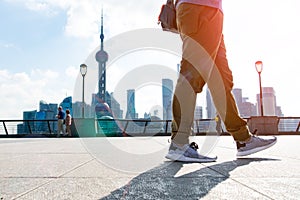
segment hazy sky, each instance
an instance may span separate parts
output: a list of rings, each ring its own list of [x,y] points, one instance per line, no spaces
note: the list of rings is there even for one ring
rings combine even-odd
[[[41,99],[49,103],[60,103],[62,99],[82,89],[74,86],[79,73],[79,65],[84,62],[100,44],[99,34],[100,26],[101,8],[104,8],[105,41],[129,31],[146,28],[161,28],[156,24],[161,5],[166,0],[84,0],[0,0],[0,7],[0,91],[0,119],[21,119],[23,111],[38,109],[38,104]],[[233,72],[235,88],[243,88],[243,96],[248,97],[250,102],[256,103],[255,95],[259,92],[258,77],[254,64],[258,60],[262,60],[264,64],[262,75],[262,86],[267,87],[273,87],[276,93],[278,106],[281,106],[285,116],[300,116],[298,101],[300,97],[298,79],[300,71],[300,58],[298,50],[300,43],[299,9],[300,1],[296,0],[245,0],[241,1],[233,0],[223,0],[223,8],[225,16],[224,29],[225,40],[229,63]],[[147,112],[154,106],[161,103],[161,99],[152,94],[148,98],[156,99],[153,105],[142,110],[143,105],[137,105],[138,112],[142,113]],[[176,64],[180,59],[170,56],[170,66],[176,70]],[[122,59],[115,63],[114,71],[115,75],[125,69],[118,69]],[[107,80],[117,85],[118,80]],[[162,88],[155,86],[159,94]],[[111,83],[107,90],[113,89]],[[201,94],[199,99],[203,98],[205,94]],[[135,102],[139,104],[138,97]],[[200,106],[202,101],[198,100]],[[156,54],[150,51],[151,55]]]

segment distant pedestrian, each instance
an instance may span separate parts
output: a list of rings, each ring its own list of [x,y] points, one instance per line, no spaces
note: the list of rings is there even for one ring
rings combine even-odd
[[[217,114],[215,118],[216,128],[216,132],[217,130],[218,135],[222,135],[220,134],[223,133],[223,128],[222,130],[221,121],[222,123],[220,116]]]
[[[71,123],[72,118],[70,112],[69,108],[68,110],[67,108],[66,113],[65,123],[66,127],[66,133],[70,138],[72,136],[71,131],[71,125],[72,121]]]
[[[56,117],[58,120],[58,124],[57,137],[61,137],[60,136],[61,131],[64,135],[65,132],[64,129],[64,125],[65,113],[60,105],[58,108],[58,115],[57,113]]]

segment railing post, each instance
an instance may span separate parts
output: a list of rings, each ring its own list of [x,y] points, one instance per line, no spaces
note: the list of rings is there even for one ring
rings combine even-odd
[[[299,132],[300,125],[300,121],[299,121],[296,131],[297,132]]]
[[[32,133],[29,121],[27,121],[27,125],[29,130],[29,133],[32,134]]]
[[[170,121],[166,120],[165,135],[167,135],[168,129],[168,122]]]
[[[126,134],[127,136],[126,130],[128,126],[129,121],[126,121],[125,128],[124,126],[123,134]]]
[[[144,130],[143,129],[143,134],[145,134],[148,123],[148,121],[145,121]]]
[[[5,123],[3,120],[3,124],[5,131],[6,135],[8,135],[8,131]]]
[[[48,130],[49,128],[49,134],[52,134],[51,128],[49,120],[47,120]]]
[[[196,125],[197,129],[197,131],[196,135],[198,135],[200,132],[199,127],[198,120],[195,120]]]

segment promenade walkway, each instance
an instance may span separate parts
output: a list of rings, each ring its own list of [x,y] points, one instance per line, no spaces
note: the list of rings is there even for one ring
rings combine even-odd
[[[83,200],[96,199],[220,199],[300,199],[300,136],[278,136],[278,143],[268,150],[240,159],[236,158],[235,144],[230,136],[215,137],[211,136],[198,136],[192,138],[202,146],[202,150],[218,156],[217,162],[209,163],[187,163],[171,162],[164,158],[168,148],[168,137],[136,137],[114,138],[0,138],[0,199],[23,199],[79,199]],[[208,148],[211,144],[214,148]]]

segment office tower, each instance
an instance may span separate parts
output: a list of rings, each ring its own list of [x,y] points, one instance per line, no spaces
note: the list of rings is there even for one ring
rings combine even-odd
[[[107,96],[107,102],[109,106],[110,104],[110,108],[113,115],[113,118],[119,118],[119,119],[123,118],[123,112],[120,107],[120,103],[118,103],[118,102],[114,97],[113,93],[111,93],[111,94]]]
[[[39,102],[39,111],[46,111],[50,110],[49,105],[49,104],[42,100]]]
[[[232,91],[234,97],[237,105],[241,105],[243,102],[242,89],[238,88],[234,88]]]
[[[193,132],[196,133],[200,131],[200,125],[199,120],[202,119],[203,119],[203,110],[202,106],[197,106],[195,107],[194,116],[194,121],[193,128]]]
[[[242,93],[242,89],[236,88],[235,87],[232,91],[234,97],[236,102],[239,113],[241,117],[247,117],[256,116],[257,114],[255,105],[247,101],[248,99],[247,97],[243,97]]]
[[[135,91],[134,89],[130,89],[128,90],[127,91],[127,106],[126,119],[134,119],[136,118],[135,101]]]
[[[262,90],[262,96],[263,108],[264,116],[276,116],[278,111],[277,110],[278,108],[276,104],[276,97],[275,92],[273,88],[274,87],[263,87]],[[261,95],[257,94],[257,98],[258,112],[260,116],[261,114],[261,112],[260,107],[261,109],[260,102],[260,96]]]
[[[216,109],[211,96],[209,89],[207,89],[206,92],[206,101],[207,109],[206,107],[207,111],[207,118],[210,119],[214,119],[216,115]]]
[[[199,119],[203,119],[203,110],[202,106],[196,106],[194,113],[194,118],[195,120]]]
[[[63,99],[63,101],[58,105],[62,106],[63,110],[66,111],[64,110],[69,109],[71,114],[72,115],[73,115],[72,104],[72,97],[70,96]]]
[[[22,133],[26,133],[28,134],[34,131],[35,131],[34,125],[34,121],[24,121],[23,124],[23,131],[20,133],[24,132]],[[32,110],[34,111],[24,111],[23,114],[23,120],[35,120],[36,118],[36,116],[37,110]]]
[[[169,79],[162,79],[162,89],[163,113],[163,120],[171,120],[172,118],[172,107],[173,89],[173,81]]]

